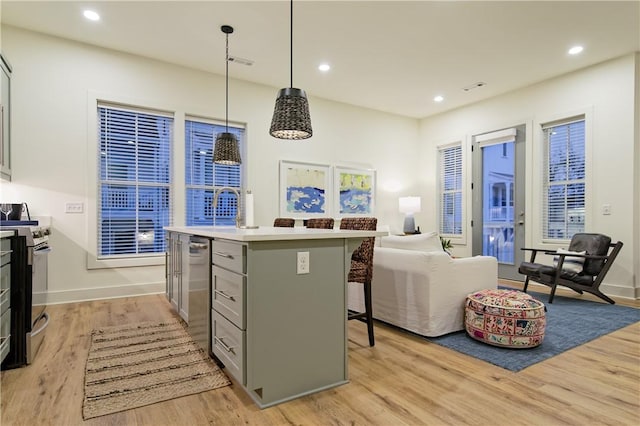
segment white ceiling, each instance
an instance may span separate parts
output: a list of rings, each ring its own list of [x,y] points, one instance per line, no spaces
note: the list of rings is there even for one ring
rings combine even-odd
[[[295,0],[294,5],[294,87],[302,88],[310,95],[412,117],[421,118],[484,99],[635,51],[640,51],[640,1],[501,1],[313,1]],[[274,99],[278,88],[289,86],[290,73],[289,44],[289,1],[19,1],[1,0],[2,23],[224,75],[225,37],[219,27],[224,24],[232,25],[236,31],[229,37],[230,55],[254,60],[252,67],[231,62],[229,69],[230,77],[274,86]],[[89,7],[102,15],[100,22],[91,22],[82,17],[82,11]],[[586,48],[580,56],[569,56],[566,51],[577,43]],[[316,69],[321,61],[332,64],[331,72],[322,73]],[[485,86],[468,91],[461,89],[476,82],[485,82]],[[445,97],[444,103],[433,103],[433,97],[440,94]]]

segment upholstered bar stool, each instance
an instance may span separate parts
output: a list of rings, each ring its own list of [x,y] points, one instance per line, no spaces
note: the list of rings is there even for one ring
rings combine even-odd
[[[295,223],[295,219],[291,218],[275,218],[273,226],[276,227],[294,227]]]
[[[348,282],[359,283],[363,285],[364,290],[365,312],[348,312],[348,320],[357,319],[366,323],[367,325],[369,341],[370,347],[375,345],[374,337],[372,307],[371,284],[373,272],[373,261],[375,238],[370,237],[365,239],[357,249],[352,253],[350,269],[348,276]],[[347,230],[371,230],[375,231],[377,227],[377,218],[369,217],[361,217],[357,218],[341,218],[340,229]]]
[[[311,218],[306,221],[306,227],[309,228],[332,229],[334,228],[334,219],[332,218]]]

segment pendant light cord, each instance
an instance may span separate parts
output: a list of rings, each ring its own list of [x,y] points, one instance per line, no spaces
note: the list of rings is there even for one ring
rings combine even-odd
[[[229,47],[228,38],[229,36],[227,32],[226,35],[226,82],[225,109],[226,107],[225,114],[225,132],[228,133],[228,94],[229,80],[228,76],[229,58]]]
[[[290,3],[290,87],[293,88],[293,0],[291,0]]]

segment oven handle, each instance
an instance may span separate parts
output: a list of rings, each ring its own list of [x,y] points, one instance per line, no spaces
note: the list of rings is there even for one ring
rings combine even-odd
[[[39,323],[42,318],[45,318],[45,322],[35,331],[31,331],[31,336],[32,338],[36,336],[40,333],[48,326],[49,320],[49,316],[47,312],[44,312],[38,319],[35,323]]]
[[[50,253],[52,250],[52,249],[48,247],[46,248],[40,248],[42,249],[33,250],[33,254],[36,255],[42,255]]]

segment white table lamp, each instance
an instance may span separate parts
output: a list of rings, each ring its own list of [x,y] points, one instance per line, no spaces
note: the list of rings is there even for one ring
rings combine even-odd
[[[407,197],[399,197],[399,211],[405,214],[404,224],[403,231],[405,233],[411,234],[415,233],[415,225],[414,214],[421,211],[421,198],[416,196],[411,196]]]

